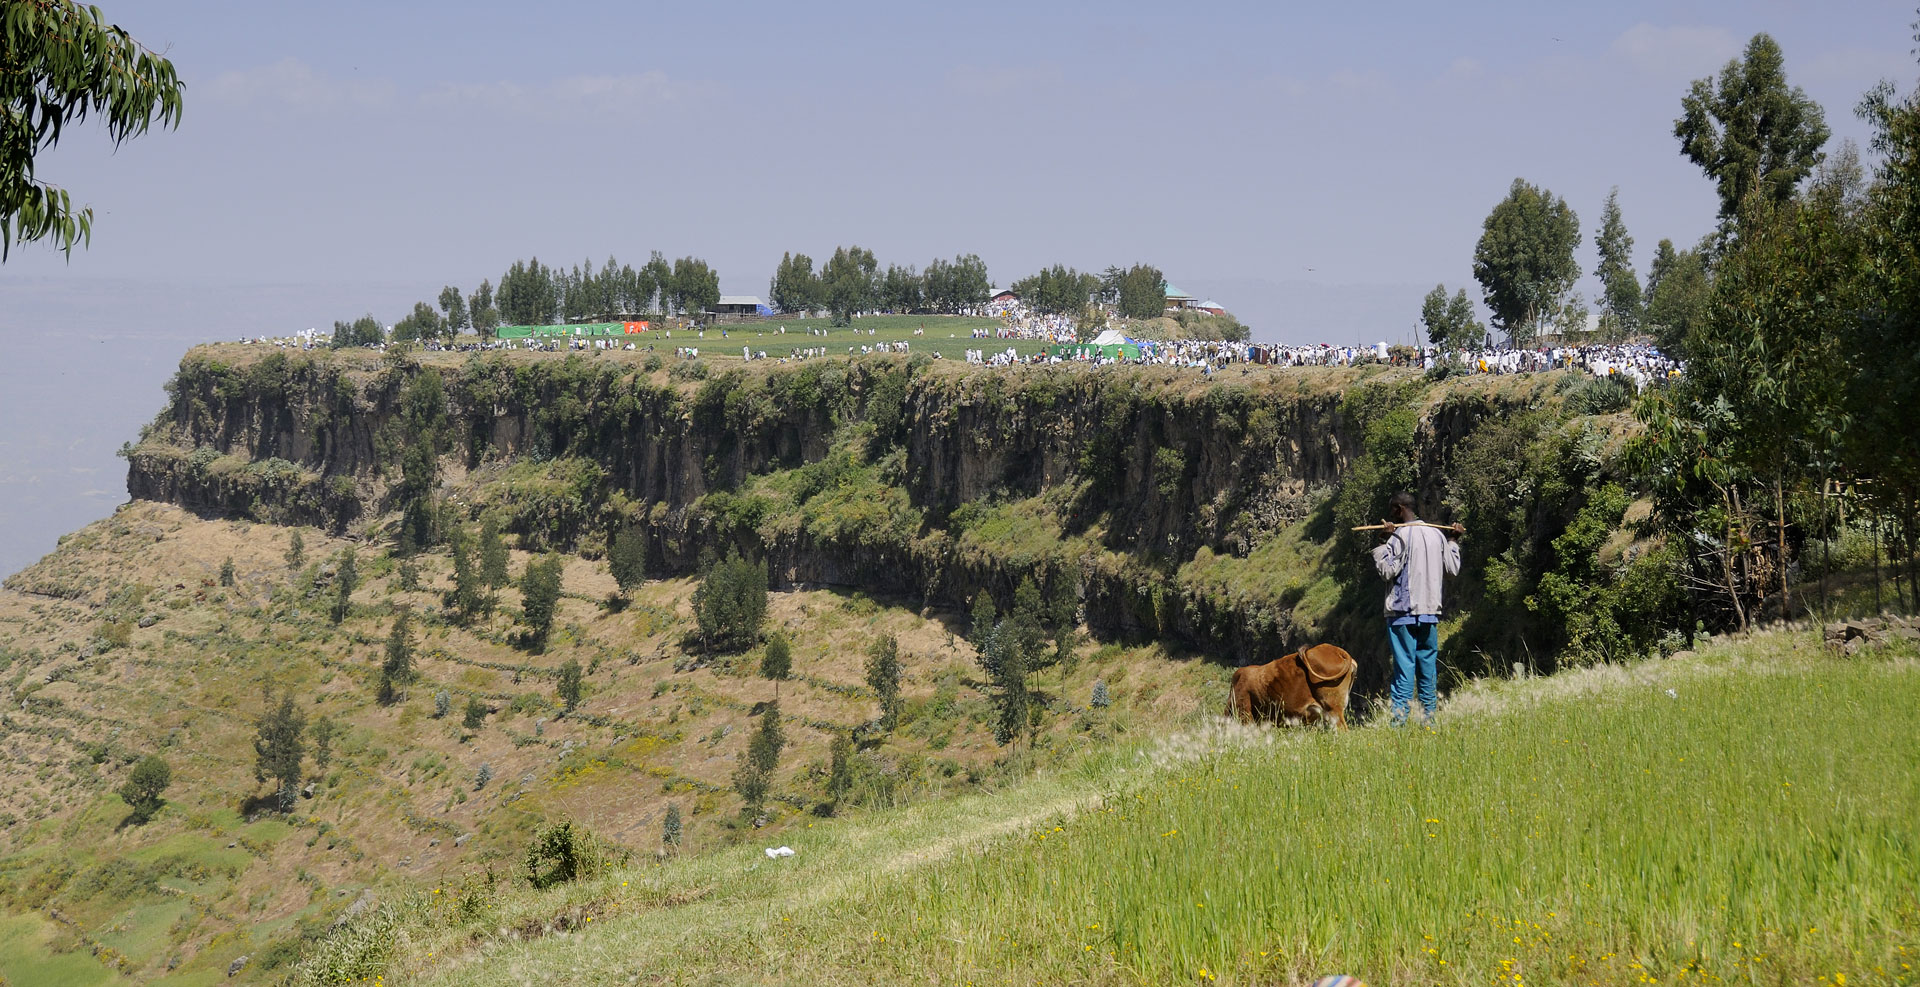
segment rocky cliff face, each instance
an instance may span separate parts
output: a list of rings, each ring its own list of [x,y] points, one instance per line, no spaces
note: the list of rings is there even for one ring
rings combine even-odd
[[[1294,625],[1284,601],[1235,601],[1182,585],[1172,574],[1200,550],[1240,558],[1323,502],[1362,450],[1365,431],[1348,397],[1359,390],[1389,388],[1421,409],[1414,453],[1423,487],[1438,483],[1451,448],[1485,418],[1538,398],[1539,387],[1498,392],[1470,382],[1426,386],[1415,373],[1382,369],[1228,372],[1209,382],[1188,372],[1137,368],[1029,368],[1010,372],[892,358],[749,368],[698,380],[647,368],[628,354],[564,358],[506,354],[472,359],[385,360],[358,353],[264,357],[240,347],[208,347],[189,353],[170,389],[170,403],[130,454],[129,491],[138,498],[173,502],[197,511],[341,528],[397,509],[408,449],[429,441],[441,454],[436,480],[446,502],[479,503],[484,478],[514,463],[584,463],[546,523],[518,522],[523,534],[551,544],[597,543],[611,523],[640,523],[651,538],[650,566],[662,574],[692,570],[702,552],[737,547],[767,558],[776,583],[824,583],[913,596],[933,605],[962,606],[984,587],[1006,602],[1021,577],[1073,580],[1095,633],[1173,635],[1232,662],[1267,661],[1314,631]],[[838,450],[877,466],[888,522],[863,526],[769,520],[764,478],[827,468]],[[973,504],[1043,502],[1069,549],[1028,551],[970,550],[949,521]]]

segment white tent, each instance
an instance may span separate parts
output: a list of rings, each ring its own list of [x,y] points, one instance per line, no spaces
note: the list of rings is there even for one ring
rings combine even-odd
[[[1117,345],[1132,343],[1118,329],[1106,329],[1093,339],[1091,344],[1100,346]]]

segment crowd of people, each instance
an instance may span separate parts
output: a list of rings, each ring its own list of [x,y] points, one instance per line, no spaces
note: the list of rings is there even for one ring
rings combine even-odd
[[[1017,364],[1074,362],[1095,365],[1121,364],[1182,367],[1209,375],[1232,366],[1317,367],[1346,367],[1364,364],[1382,364],[1431,370],[1445,364],[1462,373],[1507,374],[1577,368],[1598,377],[1618,376],[1631,382],[1636,391],[1652,381],[1680,375],[1685,365],[1645,343],[1603,343],[1525,348],[1488,348],[1448,351],[1433,347],[1393,347],[1383,342],[1369,346],[1297,345],[1184,340],[1180,341],[1131,341],[1123,346],[1091,347],[1070,356],[1043,352],[1021,359],[1013,349],[989,355],[983,350],[968,350],[968,362],[997,366]]]
[[[1001,323],[998,327],[974,329],[970,334],[972,338],[1040,341],[1058,344],[1076,342],[1077,330],[1073,320],[1069,316],[1039,314],[1015,303],[999,312]]]

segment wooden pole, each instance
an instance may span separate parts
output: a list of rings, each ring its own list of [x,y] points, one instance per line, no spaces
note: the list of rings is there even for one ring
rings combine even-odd
[[[1414,521],[1392,525],[1396,527],[1428,527],[1451,532],[1456,530],[1451,526],[1435,524],[1423,521]],[[1350,530],[1357,531],[1363,531],[1386,530],[1389,524],[1383,524],[1355,526]]]

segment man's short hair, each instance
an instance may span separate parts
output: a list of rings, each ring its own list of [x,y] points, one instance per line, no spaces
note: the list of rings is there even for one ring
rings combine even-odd
[[[1389,500],[1389,507],[1404,507],[1410,511],[1415,511],[1415,500],[1412,494],[1406,491],[1396,492]]]

